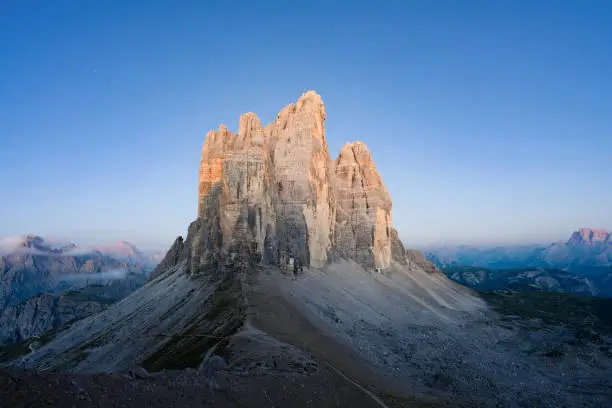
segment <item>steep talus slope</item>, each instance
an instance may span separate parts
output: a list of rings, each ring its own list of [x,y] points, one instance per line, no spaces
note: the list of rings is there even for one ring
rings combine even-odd
[[[330,158],[325,136],[326,111],[319,95],[308,91],[295,103],[284,108],[273,123],[264,128],[252,112],[241,116],[237,134],[222,126],[207,135],[200,165],[198,217],[189,227],[185,240],[179,236],[146,285],[105,311],[74,324],[34,352],[12,363],[13,367],[84,373],[123,371],[139,365],[150,371],[191,368],[190,378],[209,378],[213,387],[250,406],[515,406],[517,401],[528,406],[558,406],[563,400],[573,406],[583,398],[579,391],[566,391],[567,382],[552,371],[540,372],[546,357],[511,351],[507,345],[517,338],[512,328],[494,325],[494,316],[473,292],[452,282],[415,251],[406,250],[392,227],[392,202],[367,148],[361,142],[346,145],[335,162]],[[599,381],[602,370],[569,362],[588,374],[587,385]],[[596,406],[602,396],[596,395],[584,406]]]
[[[224,323],[210,328],[211,315],[217,321],[232,324],[231,313],[240,312],[226,307],[222,299],[210,297],[219,286],[224,284],[224,279],[214,282],[203,277],[195,278],[183,273],[184,265],[180,264],[108,309],[77,323],[63,332],[57,340],[43,346],[35,353],[24,358],[20,363],[25,366],[33,366],[40,370],[84,372],[118,371],[127,369],[138,363],[152,367],[177,353],[193,353],[197,356],[226,335]],[[177,356],[176,360],[166,361],[164,367],[173,368],[197,367],[200,362]],[[212,337],[202,338],[190,335],[204,333]]]

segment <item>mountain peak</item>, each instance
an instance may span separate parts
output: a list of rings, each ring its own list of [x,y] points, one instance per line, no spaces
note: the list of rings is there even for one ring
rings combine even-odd
[[[103,255],[107,256],[132,264],[138,264],[145,265],[147,262],[143,253],[134,245],[126,241],[122,240],[110,245],[101,245],[92,247],[91,249],[100,253]]]
[[[570,244],[588,245],[592,245],[599,242],[606,242],[610,240],[611,234],[607,231],[602,229],[580,228],[579,230],[574,232],[571,236],[567,243]]]
[[[321,98],[314,90],[301,95],[296,103],[285,106],[278,114],[274,122],[263,128],[257,115],[251,112],[240,116],[238,133],[232,133],[223,125],[216,131],[208,132],[203,148],[199,172],[198,219],[193,228],[200,228],[185,240],[186,247],[193,245],[193,251],[185,251],[195,271],[213,260],[230,259],[240,242],[255,250],[255,256],[267,263],[283,266],[290,264],[319,267],[335,256],[351,259],[369,268],[385,268],[392,263],[391,199],[367,147],[361,142],[347,143],[336,160],[331,159],[325,137],[325,107]]]
[[[45,241],[44,238],[36,234],[30,233],[24,235],[23,240],[21,246],[27,248],[34,248],[43,245]]]
[[[42,239],[42,237],[40,235],[32,233],[27,233],[23,236],[25,240],[31,240],[38,239]]]
[[[324,104],[322,100],[321,96],[314,91],[310,90],[302,94],[295,105],[297,110],[309,108],[315,110],[324,110]]]
[[[59,238],[44,238],[38,234],[28,233],[18,237],[13,237],[3,238],[0,244],[0,252],[7,253],[22,250],[33,250],[45,253],[62,253],[72,249],[76,248],[76,245],[68,240]]]

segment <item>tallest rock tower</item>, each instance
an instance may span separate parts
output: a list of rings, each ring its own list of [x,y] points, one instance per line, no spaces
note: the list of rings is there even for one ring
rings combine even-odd
[[[319,95],[311,91],[301,96],[297,103],[285,107],[277,116],[277,120],[266,128],[269,142],[268,154],[269,160],[270,187],[269,192],[274,201],[275,225],[272,229],[273,237],[266,249],[277,250],[278,257],[271,256],[270,260],[277,261],[282,265],[293,256],[298,263],[318,267],[327,262],[332,247],[334,214],[332,166],[325,136],[324,122],[326,115],[323,103]]]

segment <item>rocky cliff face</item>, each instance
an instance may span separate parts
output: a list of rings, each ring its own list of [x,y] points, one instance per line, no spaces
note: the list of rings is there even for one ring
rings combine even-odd
[[[610,242],[612,235],[604,230],[598,229],[582,228],[573,233],[567,243],[567,244],[580,245],[588,245],[590,246],[598,244],[604,244]]]
[[[14,240],[7,253],[0,255],[0,311],[6,307],[16,305],[39,293],[58,293],[79,282],[104,280],[108,278],[116,279],[115,272],[120,271],[128,271],[140,274],[145,272],[142,265],[124,262],[96,251],[79,254],[73,251],[77,245],[71,243],[55,240],[49,240],[33,234],[29,234]]]
[[[175,265],[177,265],[182,257],[188,258],[188,254],[183,252],[185,248],[183,239],[180,235],[175,241],[164,257],[151,274],[150,278],[155,279],[159,274]]]
[[[383,268],[389,266],[392,258],[391,227],[391,199],[367,148],[362,142],[348,144],[343,147],[339,156],[335,161],[336,190],[337,194],[336,237],[335,244],[338,254],[344,258],[353,259],[365,266]],[[395,237],[398,243],[399,238]]]
[[[392,237],[392,201],[366,146],[360,142],[345,144],[336,160],[331,159],[325,137],[325,107],[319,95],[309,90],[297,102],[282,109],[274,122],[264,128],[255,114],[247,113],[240,118],[238,133],[231,132],[223,125],[207,134],[203,148],[199,176],[199,194],[198,219],[191,227],[183,249],[173,247],[173,255],[158,268],[158,272],[187,259],[193,273],[233,259],[245,250],[254,261],[277,265],[282,269],[299,271],[302,267],[321,267],[333,258],[353,259],[368,269],[385,269],[394,261],[393,246],[402,246],[397,236]],[[397,261],[406,262],[403,255]]]

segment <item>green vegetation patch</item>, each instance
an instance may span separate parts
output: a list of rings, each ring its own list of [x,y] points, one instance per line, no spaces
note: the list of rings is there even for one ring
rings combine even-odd
[[[76,303],[87,302],[96,302],[107,306],[117,302],[118,299],[110,297],[101,296],[97,294],[93,293],[88,293],[85,291],[68,291],[61,294],[60,293],[60,297],[73,301]]]
[[[495,310],[504,315],[517,316],[528,319],[540,319],[547,324],[564,325],[579,331],[582,336],[598,337],[584,330],[590,328],[602,334],[612,335],[612,299],[607,299],[584,296],[580,296],[563,293],[543,292],[483,292],[479,295],[492,306]],[[592,341],[596,338],[589,338],[584,340]]]
[[[8,362],[30,353],[31,352],[30,345],[37,343],[37,348],[39,348],[50,342],[61,330],[69,327],[76,319],[59,328],[49,331],[38,337],[34,337],[19,343],[0,345],[0,363]]]
[[[24,342],[12,344],[0,345],[0,363],[8,362],[22,356],[27,354],[30,352],[29,345],[38,340],[34,338]]]

